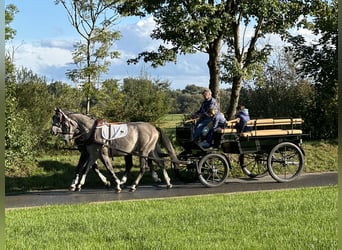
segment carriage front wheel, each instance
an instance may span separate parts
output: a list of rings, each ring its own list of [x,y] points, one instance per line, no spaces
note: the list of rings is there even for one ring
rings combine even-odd
[[[269,173],[272,177],[274,179],[279,182],[288,182],[293,180],[299,176],[303,168],[304,164],[304,158],[302,150],[295,144],[290,142],[283,142],[276,145],[271,151],[268,157],[267,162]]]
[[[224,183],[227,177],[228,177],[229,169],[229,163],[225,156],[221,154],[219,154],[212,153],[204,156],[200,161],[198,165],[198,174],[200,182],[204,185],[208,187],[216,187]]]

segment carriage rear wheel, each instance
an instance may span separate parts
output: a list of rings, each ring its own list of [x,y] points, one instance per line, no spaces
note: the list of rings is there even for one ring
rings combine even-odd
[[[293,180],[298,177],[303,168],[304,164],[304,156],[302,151],[296,144],[289,142],[284,142],[275,146],[271,151],[268,157],[267,163],[269,172],[273,179],[279,182],[288,182]]]
[[[200,161],[198,165],[198,174],[200,182],[204,185],[208,187],[215,187],[219,186],[224,183],[228,176],[229,172],[229,163],[225,156],[221,154],[212,153],[204,156]]]
[[[265,176],[268,174],[267,161],[267,156],[269,156],[265,153],[262,154],[244,154],[244,166],[247,171],[244,173],[251,178],[260,178]]]

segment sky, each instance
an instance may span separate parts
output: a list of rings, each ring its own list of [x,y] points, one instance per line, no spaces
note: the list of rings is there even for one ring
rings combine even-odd
[[[6,50],[10,51],[14,51],[14,62],[17,67],[25,67],[30,69],[35,73],[46,78],[48,82],[57,81],[62,81],[68,83],[73,84],[65,75],[68,69],[74,68],[72,57],[73,43],[82,40],[69,21],[65,9],[60,5],[55,5],[53,0],[5,0],[5,5],[14,4],[19,10],[10,26],[17,32],[13,40],[6,43]],[[115,42],[115,49],[121,53],[120,58],[112,61],[108,72],[101,78],[108,79],[114,78],[121,81],[125,78],[146,75],[153,80],[166,81],[171,82],[171,89],[183,89],[187,85],[194,84],[199,86],[208,87],[209,83],[209,74],[207,64],[208,56],[204,53],[199,53],[188,55],[179,56],[176,63],[167,63],[165,66],[154,69],[148,63],[140,62],[136,65],[128,65],[126,60],[136,57],[140,52],[152,49],[157,48],[160,42],[150,39],[150,34],[154,26],[153,18],[149,17],[144,19],[136,18],[129,18],[121,19],[115,28],[121,31],[121,39]],[[276,37],[270,37],[267,39],[272,39],[274,44],[280,44],[280,39]]]

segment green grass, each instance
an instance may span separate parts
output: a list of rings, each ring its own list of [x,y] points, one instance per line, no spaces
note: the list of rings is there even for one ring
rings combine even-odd
[[[182,249],[321,249],[337,249],[337,186],[332,187],[312,188],[227,195],[218,195],[171,199],[112,202],[101,204],[87,204],[54,206],[6,211],[6,249],[38,249],[48,250],[53,249]]]
[[[325,171],[337,171],[338,167],[338,144],[337,140],[335,141],[320,141],[310,141],[303,143],[303,147],[305,152],[305,172],[320,172],[322,168]]]

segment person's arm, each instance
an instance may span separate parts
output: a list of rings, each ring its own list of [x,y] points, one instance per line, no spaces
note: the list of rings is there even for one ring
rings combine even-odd
[[[229,126],[236,125],[234,124],[239,123],[240,119],[241,118],[237,118],[232,120],[227,121],[227,125]]]
[[[215,132],[217,132],[219,128],[218,124],[219,126],[219,119],[216,118],[218,117],[214,117],[213,122],[212,120],[213,130]]]

